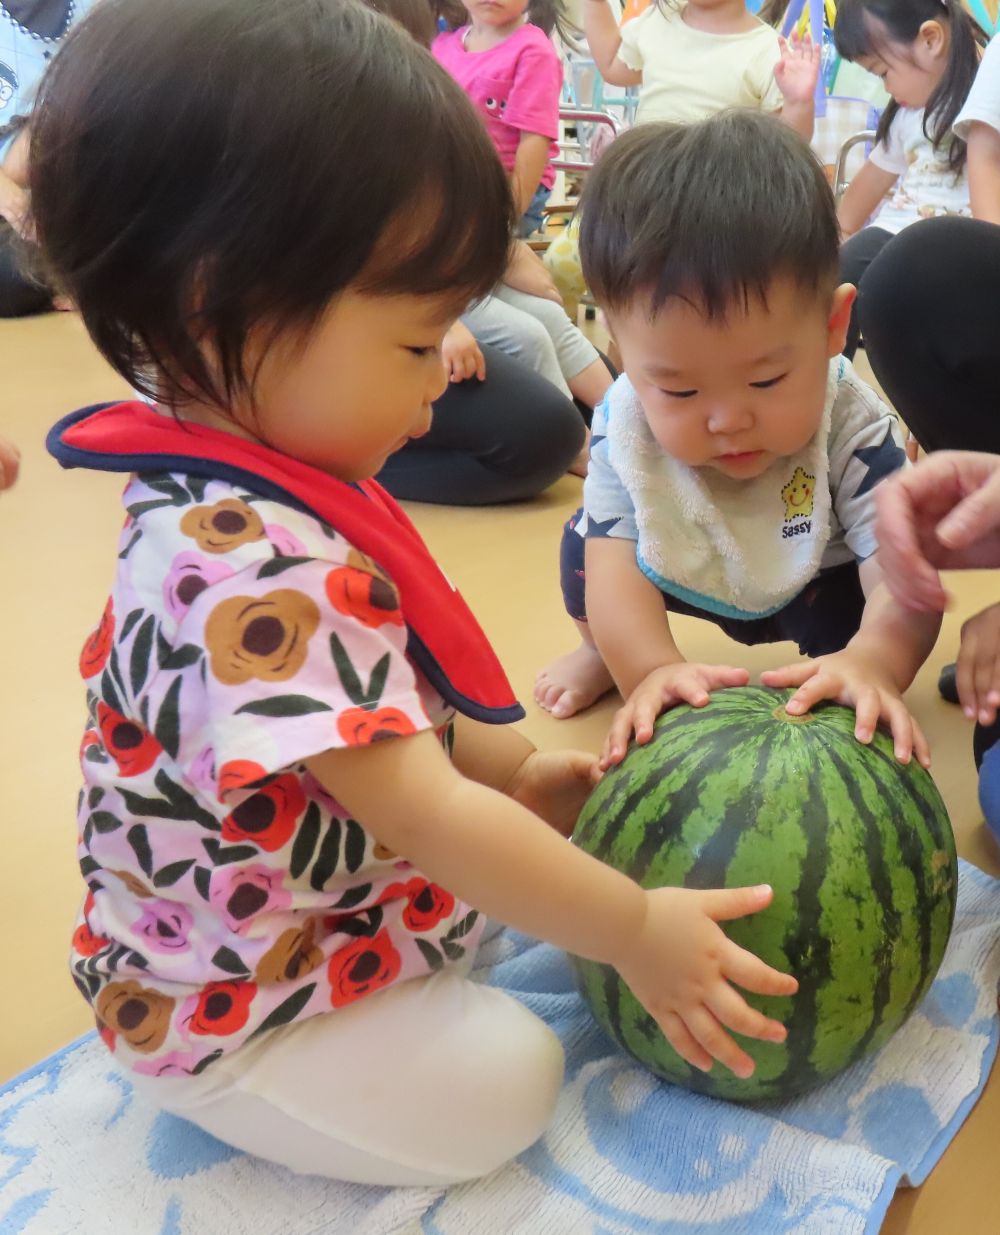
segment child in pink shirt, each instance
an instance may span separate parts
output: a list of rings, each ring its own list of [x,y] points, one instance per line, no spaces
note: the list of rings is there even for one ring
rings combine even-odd
[[[542,226],[542,211],[552,187],[555,174],[550,162],[557,152],[559,102],[563,75],[561,59],[547,34],[533,23],[530,0],[462,0],[470,19],[468,26],[437,36],[432,49],[436,58],[466,92],[484,118],[489,134],[512,181],[520,224],[517,233],[524,237]]]

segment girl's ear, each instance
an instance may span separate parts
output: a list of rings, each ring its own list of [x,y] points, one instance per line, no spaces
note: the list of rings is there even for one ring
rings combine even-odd
[[[838,286],[834,293],[828,320],[828,356],[832,358],[842,353],[846,342],[852,307],[857,296],[857,288],[851,284],[845,283]]]
[[[947,39],[945,29],[941,22],[934,20],[929,20],[922,23],[917,36],[917,44],[920,51],[935,58],[947,52]]]

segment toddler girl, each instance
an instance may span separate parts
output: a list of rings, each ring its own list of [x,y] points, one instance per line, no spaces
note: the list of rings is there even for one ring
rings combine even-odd
[[[541,228],[544,208],[556,176],[550,160],[558,154],[559,104],[563,78],[562,63],[549,35],[557,20],[552,0],[462,0],[470,23],[437,37],[431,50],[441,65],[451,74],[476,105],[484,119],[491,138],[510,177],[518,215],[518,235],[526,236]]]
[[[808,141],[813,133],[815,91],[822,49],[808,38],[787,43],[747,9],[744,0],[658,0],[619,28],[608,0],[584,0],[584,30],[597,68],[609,84],[640,87],[636,123],[663,121],[685,124],[696,123],[729,108],[742,107],[778,114]],[[584,288],[579,256],[579,222],[577,218],[548,248],[544,259],[572,315]]]
[[[585,0],[584,30],[598,69],[609,84],[640,87],[636,123],[655,121],[695,123],[730,107],[745,107],[779,114],[808,141],[812,138],[815,90],[822,49],[808,38],[802,43],[786,44],[773,29],[749,11],[743,0],[659,0],[619,28],[607,0]]]
[[[716,1058],[745,1076],[753,1065],[726,1030],[781,1041],[783,1027],[750,1008],[732,986],[786,996],[797,986],[724,937],[716,921],[762,909],[768,889],[646,891],[564,841],[592,784],[593,760],[575,752],[542,754],[505,726],[522,714],[483,634],[401,511],[370,478],[402,443],[424,433],[445,381],[439,344],[461,307],[496,284],[505,263],[513,213],[504,173],[472,108],[435,62],[389,21],[355,4],[253,0],[102,0],[46,75],[33,124],[31,203],[40,244],[103,355],[157,405],[130,403],[76,411],[53,430],[49,445],[63,464],[124,472],[126,521],[115,555],[111,597],[79,660],[89,703],[79,807],[79,860],[88,889],[73,939],[72,973],[118,1063],[149,1098],[231,1144],[297,1170],[374,1184],[445,1184],[489,1172],[536,1139],[552,1116],[563,1069],[555,1035],[511,997],[466,979],[486,914],[619,970],[685,1059],[704,1069]]]
[[[860,287],[868,267],[892,237],[918,220],[945,215],[971,216],[965,141],[951,130],[975,81],[985,34],[958,0],[841,0],[833,33],[839,53],[881,78],[892,99],[880,120],[877,145],[846,191],[839,205],[838,218],[845,241],[841,253],[841,278]],[[853,356],[861,336],[854,313],[844,354]],[[889,197],[871,227],[864,224],[888,193]]]

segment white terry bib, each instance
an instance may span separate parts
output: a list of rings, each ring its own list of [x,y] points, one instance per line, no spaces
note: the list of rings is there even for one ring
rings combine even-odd
[[[640,568],[661,590],[719,615],[745,618],[770,616],[788,604],[819,572],[830,533],[830,504],[828,441],[832,409],[839,385],[837,362],[830,364],[823,418],[817,433],[798,455],[776,460],[764,474],[751,480],[734,480],[709,467],[692,468],[667,455],[652,435],[639,400],[627,379],[620,379],[608,394],[608,459],[633,501],[638,532],[637,558]]]

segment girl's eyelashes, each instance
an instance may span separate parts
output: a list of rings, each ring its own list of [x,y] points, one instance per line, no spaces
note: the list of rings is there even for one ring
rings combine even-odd
[[[688,399],[694,397],[698,392],[696,389],[676,391],[661,388],[661,393],[671,398],[680,399]]]
[[[758,389],[765,389],[773,387],[782,381],[788,374],[784,373],[772,378],[760,381],[750,382],[751,386]]]
[[[419,347],[417,346],[407,346],[405,350],[420,358],[425,358],[431,355],[437,354],[440,350],[437,345]]]

